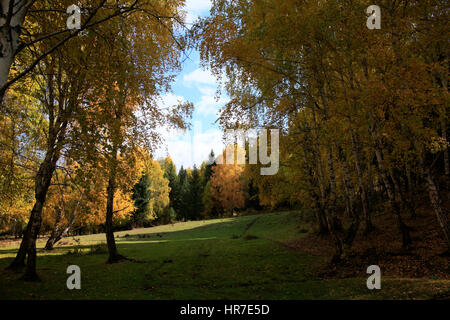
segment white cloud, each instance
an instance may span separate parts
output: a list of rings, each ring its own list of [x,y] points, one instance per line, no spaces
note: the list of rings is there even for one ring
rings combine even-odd
[[[187,12],[186,21],[188,23],[192,23],[200,16],[204,16],[208,14],[209,10],[211,7],[211,0],[186,0],[185,7],[185,11]]]
[[[213,115],[217,115],[217,113],[221,107],[225,105],[225,104],[230,100],[224,97],[220,97],[217,101],[217,98],[213,95],[203,95],[200,100],[200,101],[195,104],[198,113],[204,116]]]
[[[211,150],[213,150],[217,156],[223,149],[222,135],[222,131],[217,129],[210,129],[204,132],[202,130],[202,126],[201,122],[195,122],[194,126],[192,130],[183,134],[179,131],[168,131],[164,133],[165,147],[156,153],[156,157],[159,158],[169,155],[171,157],[178,169],[182,166],[185,168],[192,168],[195,163],[199,167],[201,163],[207,160]]]
[[[182,164],[186,168],[192,168],[195,163],[199,167],[202,162],[207,160],[211,150],[218,154],[222,151],[223,147],[222,136],[222,131],[215,128],[207,130],[203,132],[201,121],[194,121],[192,130],[188,131],[170,129],[166,127],[159,128],[159,133],[163,139],[163,144],[155,153],[155,158],[161,158],[170,155],[179,170]],[[198,114],[203,116],[216,115],[217,111],[229,100],[224,96],[216,100],[216,85],[214,81],[210,82],[211,78],[206,81],[208,73],[196,72],[189,74],[186,78],[201,94],[198,101],[194,104]],[[158,105],[162,108],[167,108],[185,101],[184,97],[176,95],[172,93],[167,93],[159,98]]]
[[[199,68],[192,72],[185,75],[184,74],[183,81],[185,86],[190,87],[201,84],[206,85],[217,86],[217,82],[216,77],[208,70],[206,70]]]
[[[181,96],[178,96],[174,94],[169,92],[164,95],[159,97],[158,102],[159,107],[163,109],[165,108],[169,108],[173,106],[177,105],[180,103],[185,102],[185,98]]]
[[[213,87],[205,86],[198,86],[197,88],[203,96],[204,95],[215,95],[217,91],[217,89]]]
[[[211,6],[211,0],[186,0],[185,5],[185,7],[187,11],[192,12],[201,13],[209,10]]]
[[[216,98],[217,92],[219,86],[216,77],[212,74],[210,70],[198,68],[192,72],[187,74],[183,76],[183,82],[184,86],[191,88],[195,88],[202,94],[198,101],[195,102],[195,107],[198,113],[203,116],[216,115],[218,111],[223,105],[229,101],[228,97],[225,96],[222,92],[219,98]]]

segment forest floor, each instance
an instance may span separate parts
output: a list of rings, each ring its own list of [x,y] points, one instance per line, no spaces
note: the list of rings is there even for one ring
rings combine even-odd
[[[308,215],[300,212],[289,211],[232,218],[182,223],[115,233],[119,252],[133,260],[110,265],[105,263],[107,255],[103,234],[64,238],[51,253],[42,251],[46,239],[38,240],[38,272],[41,282],[28,283],[18,280],[22,274],[4,270],[15,255],[19,245],[17,241],[0,241],[0,299],[218,299],[412,299],[449,298],[448,258],[438,256],[438,249],[428,254],[426,242],[428,238],[422,239],[412,255],[396,251],[397,243],[383,236],[385,225],[393,224],[393,219],[382,214],[373,219],[379,227],[371,236],[362,238],[361,245],[340,265],[329,266],[329,240],[315,236],[311,230]],[[368,263],[373,264],[379,263],[382,271],[382,290],[368,290],[366,284]],[[68,290],[66,286],[67,275],[66,270],[69,265],[78,265],[81,269],[81,290]],[[425,227],[432,222],[420,212],[415,224]],[[426,256],[430,266],[416,262]],[[432,238],[434,228],[430,229],[426,237]],[[382,246],[373,246],[374,242]]]

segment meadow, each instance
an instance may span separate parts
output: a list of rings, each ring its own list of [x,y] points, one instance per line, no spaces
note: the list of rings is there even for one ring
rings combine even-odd
[[[360,271],[361,277],[334,279],[323,277],[317,272],[328,263],[322,256],[314,256],[290,249],[283,244],[287,241],[307,236],[309,232],[309,224],[299,212],[289,211],[221,219],[180,223],[143,229],[137,229],[115,233],[119,252],[132,260],[114,264],[105,264],[108,255],[103,234],[65,238],[50,252],[42,251],[46,239],[38,239],[37,271],[42,281],[29,283],[19,280],[21,274],[5,270],[18,248],[18,242],[0,243],[0,299],[131,299],[135,300],[150,299],[178,300],[189,299],[394,299],[427,299],[450,289],[450,280],[410,279],[382,277],[382,290],[367,290],[365,269]],[[78,265],[81,269],[81,290],[69,290],[66,286],[67,275],[66,270],[69,265]]]

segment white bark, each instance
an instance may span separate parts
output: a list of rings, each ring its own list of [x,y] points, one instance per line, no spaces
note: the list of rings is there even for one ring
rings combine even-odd
[[[0,88],[3,88],[7,82],[11,66],[14,60],[15,55],[18,48],[20,32],[22,26],[29,6],[26,0],[0,0],[1,7],[0,26]]]

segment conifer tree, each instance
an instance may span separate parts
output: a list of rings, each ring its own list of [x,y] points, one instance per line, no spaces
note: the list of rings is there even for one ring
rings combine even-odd
[[[142,227],[145,220],[148,215],[149,211],[150,193],[150,181],[146,173],[144,171],[138,183],[133,187],[132,193],[133,191],[132,197],[134,204],[136,208],[132,214],[132,220],[133,218],[132,224],[133,228],[136,227]]]
[[[202,196],[203,194],[203,183],[200,174],[200,170],[194,165],[192,173],[192,177],[188,180],[190,180],[189,187],[189,203],[188,208],[189,206],[188,219],[191,220],[197,220],[201,218],[201,213],[203,210]]]
[[[215,165],[216,167],[216,164],[215,155],[213,150],[212,149],[209,155],[208,162],[205,168],[204,176],[203,181],[203,186],[207,186],[205,185],[210,181],[212,174],[212,170]]]

